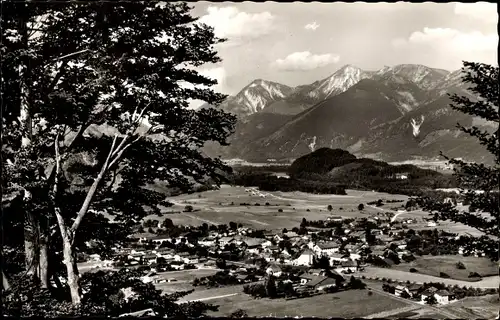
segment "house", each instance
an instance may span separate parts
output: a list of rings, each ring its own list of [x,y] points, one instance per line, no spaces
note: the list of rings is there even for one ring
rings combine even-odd
[[[407,245],[406,241],[402,240],[398,240],[400,241],[393,241],[391,244],[391,245],[394,244],[398,247],[396,248],[402,249],[402,250],[406,249]]]
[[[340,273],[344,272],[352,273],[356,271],[357,269],[357,263],[351,260],[349,261],[347,261],[341,262],[341,265],[335,269],[335,271]]]
[[[349,260],[349,259],[346,255],[339,253],[333,253],[329,255],[330,266],[331,265],[336,265]]]
[[[130,254],[138,254],[142,255],[146,254],[145,250],[143,249],[139,249],[140,248],[136,249],[132,249],[130,252]]]
[[[282,271],[280,267],[277,265],[273,263],[266,269],[266,273],[270,275],[272,275],[276,277],[280,277],[282,275]]]
[[[292,240],[292,239],[299,238],[299,235],[295,232],[291,231],[287,231],[289,232],[283,233],[283,236],[285,236]]]
[[[128,257],[128,259],[138,261],[143,257],[145,253],[144,254],[142,253],[132,253],[126,257]]]
[[[292,255],[286,247],[281,253],[282,256],[284,257],[288,257],[292,256]]]
[[[339,244],[335,242],[327,242],[323,243],[319,243],[314,246],[313,250],[319,255],[328,255],[328,256],[334,253],[339,252],[340,248]]]
[[[433,221],[429,221],[427,224],[428,227],[436,227],[437,225],[437,223]]]
[[[305,274],[304,274],[300,276],[300,284],[303,285],[304,285],[312,280],[314,277],[313,275]]]
[[[149,253],[143,256],[143,261],[150,265],[151,264],[157,262],[157,255],[152,253]]]
[[[349,255],[349,259],[353,260],[354,261],[359,260],[361,259],[361,255],[357,253],[350,253]]]
[[[344,219],[340,216],[331,216],[327,218],[327,221],[340,222],[344,221],[342,220]]]
[[[354,231],[350,233],[349,236],[356,238],[358,238],[363,241],[366,242],[366,238],[365,233],[367,232],[363,231]]]
[[[432,295],[436,298],[438,304],[445,305],[450,303],[454,298],[453,294],[446,290],[437,290],[436,288],[432,287],[424,291],[421,296],[421,303],[425,303],[426,298]]]
[[[305,249],[304,249],[297,259],[296,258],[293,262],[294,265],[299,265],[310,266],[313,264],[313,260],[315,255],[313,251],[308,248],[307,248]]]
[[[202,239],[198,241],[198,244],[202,246],[209,247],[214,246],[216,243],[216,239],[214,238],[209,237]]]
[[[225,246],[233,242],[235,242],[235,239],[232,237],[223,237],[219,239],[219,243],[221,246]]]
[[[401,285],[397,285],[399,286],[396,286],[395,290],[395,294],[396,296],[400,296],[405,292],[409,295],[411,296],[411,294],[409,290],[406,286]]]
[[[318,291],[323,290],[330,287],[334,287],[337,286],[337,281],[333,278],[328,277],[324,276],[314,276],[311,280],[306,283],[305,286],[311,289]]]
[[[395,179],[401,180],[405,180],[409,178],[409,174],[407,173],[396,173],[395,175]]]
[[[429,287],[421,293],[421,302],[424,303],[427,298],[432,295],[438,291],[435,287]]]
[[[275,245],[272,245],[270,246],[265,249],[265,252],[269,252],[270,253],[275,252],[279,252],[280,249],[279,246]]]
[[[417,296],[419,291],[424,287],[422,286],[424,285],[415,283],[408,286],[407,287],[408,292],[409,292],[412,297],[416,297]]]
[[[246,238],[240,245],[240,246],[244,246],[248,252],[256,254],[262,249],[262,243],[266,242],[265,241],[265,240],[257,238]]]
[[[355,244],[347,244],[346,246],[345,244],[345,249],[349,251],[351,253],[355,253],[359,252],[360,246]]]
[[[244,283],[251,282],[251,280],[252,280],[250,275],[242,274],[238,274],[234,277],[238,280],[239,283]]]
[[[273,240],[278,243],[284,240],[284,236],[283,234],[281,235],[277,234],[273,236]]]
[[[445,305],[450,303],[454,298],[453,294],[446,290],[438,290],[434,295],[438,303],[438,304]]]
[[[292,246],[300,249],[307,245],[307,241],[305,241],[305,240],[301,238],[302,239],[298,239],[292,243]]]
[[[379,236],[383,234],[382,230],[378,229],[372,229],[371,232],[372,235]]]
[[[325,274],[325,270],[321,269],[309,269],[307,273],[314,276],[324,276]]]

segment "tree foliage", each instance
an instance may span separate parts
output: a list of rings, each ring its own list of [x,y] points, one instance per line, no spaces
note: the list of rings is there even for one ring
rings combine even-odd
[[[499,71],[498,67],[480,63],[464,62],[463,70],[463,81],[470,86],[469,91],[477,97],[475,99],[455,94],[449,96],[453,103],[449,106],[457,111],[462,112],[486,123],[482,126],[476,125],[465,127],[458,124],[460,130],[478,139],[479,143],[484,146],[495,158],[494,165],[490,166],[482,163],[469,163],[459,159],[451,159],[443,155],[454,167],[454,174],[460,186],[460,196],[464,204],[469,204],[465,210],[451,203],[441,203],[429,197],[419,198],[419,204],[426,210],[430,212],[434,220],[450,221],[463,224],[478,230],[484,235],[477,237],[468,236],[467,246],[485,254],[493,260],[498,260],[499,254],[498,240],[500,235],[499,227],[500,197],[499,199],[500,165],[499,130],[500,120],[498,101],[499,88],[498,83]]]
[[[38,233],[26,234],[25,238],[47,235],[49,244],[49,265],[54,277],[59,271],[68,280],[74,305],[87,299],[79,286],[83,284],[79,278],[75,258],[77,253],[88,251],[88,240],[97,238],[97,249],[106,253],[114,242],[124,238],[136,222],[151,213],[160,214],[160,205],[168,205],[164,194],[147,187],[159,181],[167,181],[168,187],[188,192],[195,184],[211,183],[218,184],[224,180],[223,172],[230,169],[219,160],[206,157],[199,150],[208,141],[216,141],[224,145],[234,128],[235,118],[215,108],[194,110],[189,107],[190,100],[202,100],[216,106],[226,97],[210,89],[217,82],[200,74],[196,69],[206,63],[216,63],[220,61],[213,46],[224,40],[215,37],[212,28],[197,22],[187,3],[67,1],[57,3],[2,1],[1,57],[2,69],[2,187],[17,200],[12,215],[4,216],[5,220],[24,220],[15,214],[28,213],[38,221]],[[65,272],[60,268],[64,257]],[[20,250],[23,244],[15,243]]]

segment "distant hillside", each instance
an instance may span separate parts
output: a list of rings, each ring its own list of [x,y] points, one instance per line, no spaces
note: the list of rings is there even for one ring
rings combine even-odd
[[[355,156],[344,150],[337,149],[322,148],[296,159],[289,168],[288,173],[293,176],[305,173],[309,173],[324,174],[329,172],[334,168],[343,166],[356,161],[357,160]]]
[[[397,105],[385,97],[390,94],[390,89],[382,83],[373,80],[365,79],[352,87],[347,91],[323,101],[299,114],[268,136],[245,146],[241,153],[246,158],[255,158],[256,154],[263,155],[265,159],[270,158],[294,158],[315,150],[320,147],[325,147],[346,149],[368,135],[372,127],[397,119],[402,116]]]
[[[207,143],[202,150],[208,155],[212,157],[220,157],[228,159],[236,158],[240,158],[247,145],[252,143],[267,136],[292,119],[292,115],[269,113],[255,113],[238,122],[235,127],[235,133],[227,140],[230,144],[230,148],[226,147],[222,147],[218,144],[214,143]],[[263,154],[261,155],[256,155],[254,158],[246,159],[250,161],[254,159],[258,160],[266,156]]]
[[[357,189],[375,190],[384,192],[416,195],[422,192],[432,190],[436,188],[446,188],[456,186],[456,182],[454,177],[450,175],[445,175],[432,170],[422,169],[412,165],[402,165],[394,166],[382,161],[377,161],[372,159],[358,158],[346,151],[338,149],[322,148],[296,159],[289,168],[289,174],[294,179],[313,181],[323,181],[326,183],[334,183]],[[409,179],[396,179],[397,173],[406,175]]]

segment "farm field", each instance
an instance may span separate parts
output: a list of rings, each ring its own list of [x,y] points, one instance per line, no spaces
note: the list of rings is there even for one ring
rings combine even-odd
[[[191,285],[191,281],[196,278],[208,276],[215,274],[219,270],[215,269],[195,269],[191,270],[174,271],[166,272],[161,272],[157,273],[157,277],[164,279],[174,279],[177,281],[162,283],[155,284],[155,287],[162,290],[166,293],[173,293],[179,291],[185,291],[193,289],[197,290],[201,290],[204,288],[196,288]]]
[[[498,265],[486,258],[480,258],[471,256],[467,257],[456,255],[448,255],[444,256],[425,256],[419,257],[410,263],[402,263],[398,265],[394,265],[392,269],[404,271],[409,271],[410,268],[414,268],[418,270],[418,273],[439,277],[441,271],[449,275],[451,279],[467,281],[477,281],[481,278],[468,278],[469,272],[475,272],[484,277],[493,276],[498,274]],[[456,266],[457,262],[461,262],[465,265],[466,269],[458,269]]]
[[[419,273],[411,273],[407,271],[403,271],[391,268],[366,267],[364,271],[356,275],[374,278],[388,278],[399,281],[407,281],[419,283],[432,282],[439,282],[448,285],[455,285],[479,288],[497,288],[500,284],[500,278],[498,275],[485,277],[481,280],[473,282],[469,281],[442,278]]]
[[[254,228],[272,230],[277,229],[298,227],[303,217],[309,220],[325,219],[331,215],[336,215],[353,218],[375,214],[381,210],[366,206],[362,212],[357,209],[359,204],[374,201],[381,199],[406,201],[409,197],[400,195],[352,190],[347,190],[347,195],[317,195],[300,192],[259,192],[263,197],[244,191],[249,188],[223,185],[219,190],[208,191],[194,194],[171,197],[167,199],[175,205],[164,210],[165,214],[162,218],[154,215],[145,218],[161,220],[168,216],[175,224],[181,225],[222,224],[226,224],[232,221]],[[182,212],[187,205],[193,206],[193,212]],[[386,204],[387,208],[401,205],[401,203]],[[327,205],[332,205],[333,209],[330,213],[327,209]],[[280,208],[284,212],[277,212]]]
[[[219,310],[216,312],[212,312],[208,315],[215,316],[226,316],[239,309],[245,310],[250,317],[257,316],[267,316],[271,315],[274,317],[297,316],[322,317],[325,318],[330,317],[353,318],[362,317],[394,309],[405,307],[407,303],[374,293],[370,297],[367,290],[351,290],[332,294],[324,294],[312,297],[292,300],[285,300],[255,299],[245,294],[240,294],[219,299],[213,300],[213,303],[219,305]]]
[[[498,314],[500,305],[499,296],[495,294],[479,297],[468,297],[464,299],[443,307],[445,309],[452,311],[458,311],[464,315],[468,315],[467,318],[472,319],[494,319]]]

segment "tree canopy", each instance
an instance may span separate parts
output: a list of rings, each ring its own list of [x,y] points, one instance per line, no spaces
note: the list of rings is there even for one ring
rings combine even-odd
[[[464,224],[481,232],[482,236],[461,236],[461,242],[465,250],[471,253],[483,253],[494,260],[498,260],[499,256],[498,240],[500,235],[499,226],[500,198],[499,199],[500,165],[499,130],[500,120],[498,101],[499,89],[498,84],[499,68],[482,63],[464,62],[463,70],[463,81],[471,86],[469,90],[475,95],[476,99],[454,94],[449,97],[453,103],[449,107],[483,121],[475,121],[484,124],[465,127],[460,124],[456,125],[464,132],[478,139],[478,143],[484,146],[495,158],[494,165],[490,166],[482,163],[469,163],[459,159],[451,159],[443,155],[454,167],[454,172],[460,187],[460,197],[466,207],[460,207],[451,203],[441,203],[430,197],[420,198],[419,201],[423,208],[430,212],[435,221],[441,220]]]
[[[2,1],[2,42],[0,48],[2,55],[2,186],[8,196],[1,201],[13,205],[10,215],[4,217],[13,227],[24,228],[24,253],[31,261],[25,268],[38,264],[41,271],[37,276],[44,287],[50,286],[47,279],[57,273],[55,266],[66,265],[65,276],[70,289],[72,304],[79,305],[83,298],[75,255],[88,249],[87,242],[92,239],[99,242],[103,251],[128,234],[137,221],[149,214],[162,214],[159,205],[168,205],[164,194],[147,187],[160,180],[167,182],[169,188],[187,191],[196,183],[221,184],[224,172],[230,169],[219,160],[204,156],[199,149],[208,141],[216,141],[223,145],[234,129],[235,117],[215,108],[195,110],[189,107],[190,100],[201,100],[216,106],[226,97],[210,88],[217,83],[196,71],[201,65],[219,63],[215,45],[224,40],[215,37],[212,28],[197,22],[187,3],[74,1],[34,2]],[[16,246],[22,251],[22,239]]]

